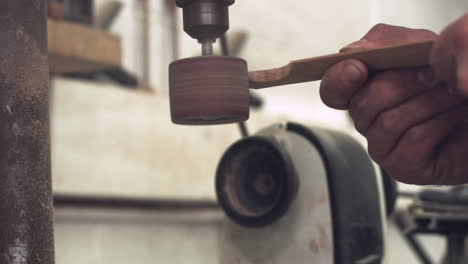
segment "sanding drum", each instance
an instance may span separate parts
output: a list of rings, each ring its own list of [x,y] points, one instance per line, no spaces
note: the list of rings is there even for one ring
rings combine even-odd
[[[249,117],[249,83],[247,62],[240,58],[221,56],[202,56],[178,60],[170,64],[169,69],[170,105],[172,122],[176,124],[189,125],[198,125],[225,124],[246,121]]]

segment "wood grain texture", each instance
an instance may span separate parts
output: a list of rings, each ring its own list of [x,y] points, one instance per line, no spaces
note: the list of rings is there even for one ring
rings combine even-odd
[[[426,66],[429,65],[429,55],[434,41],[426,41],[424,42],[413,43],[402,45],[385,47],[376,49],[341,53],[307,59],[292,61],[288,65],[274,69],[249,72],[250,88],[257,89],[299,83],[321,80],[326,71],[335,64],[346,59],[357,59],[365,63],[371,72],[380,71],[398,68],[406,68]]]
[[[119,36],[85,26],[66,22],[57,21],[48,19],[48,38],[49,58],[50,72],[55,73],[87,72],[105,69],[121,67],[121,40]]]

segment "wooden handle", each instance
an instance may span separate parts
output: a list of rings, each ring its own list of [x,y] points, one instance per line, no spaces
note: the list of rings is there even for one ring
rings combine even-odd
[[[335,64],[346,59],[357,59],[365,63],[368,67],[370,71],[379,71],[400,68],[420,67],[429,65],[429,56],[433,44],[433,40],[423,42],[413,43],[402,45],[385,47],[376,49],[341,53],[306,59],[293,61],[281,68],[249,72],[250,88],[256,89],[306,82],[320,80],[328,69]]]

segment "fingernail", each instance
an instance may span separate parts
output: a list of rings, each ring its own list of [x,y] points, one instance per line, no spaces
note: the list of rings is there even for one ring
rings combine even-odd
[[[351,82],[360,82],[362,79],[362,74],[359,68],[353,64],[350,63],[345,66],[343,72],[343,77],[346,81]]]
[[[368,41],[366,39],[362,39],[362,40],[357,41],[350,44],[342,48],[341,50],[342,50],[356,49],[363,48]]]
[[[436,81],[435,76],[435,74],[433,70],[429,68],[425,69],[423,69],[418,72],[418,78],[419,82],[426,86],[430,87],[434,86]]]

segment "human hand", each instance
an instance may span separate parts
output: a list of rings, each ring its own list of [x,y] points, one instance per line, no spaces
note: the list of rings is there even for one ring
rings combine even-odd
[[[450,89],[468,96],[468,14],[451,24],[444,30],[436,41],[433,48],[431,56],[431,65],[435,74],[435,83],[445,83]]]
[[[326,73],[321,83],[320,94],[325,104],[336,109],[348,110],[357,130],[367,138],[369,155],[391,175],[399,181],[412,184],[460,184],[468,182],[468,123],[464,122],[468,114],[468,102],[465,97],[451,93],[449,86],[437,84],[434,72],[429,68],[402,69],[370,74],[366,66],[360,61],[351,59],[337,64]],[[342,51],[361,49],[369,49],[412,42],[436,39],[438,35],[426,30],[417,30],[380,24],[374,27],[362,40],[345,47]],[[442,58],[442,55],[434,58]]]

